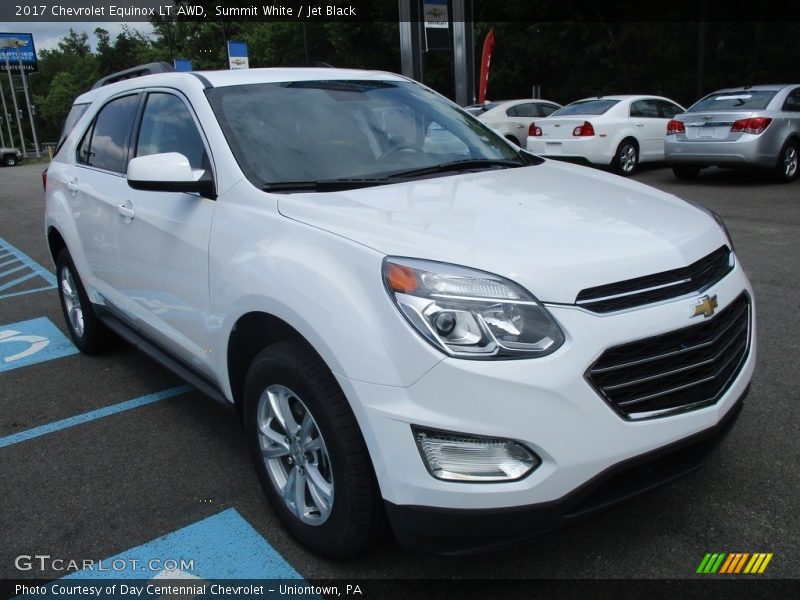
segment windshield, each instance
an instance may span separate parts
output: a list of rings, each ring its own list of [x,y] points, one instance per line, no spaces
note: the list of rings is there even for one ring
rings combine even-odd
[[[590,100],[582,100],[574,102],[556,111],[550,115],[551,117],[577,115],[600,115],[605,113],[613,106],[619,102],[618,100],[608,99],[592,99]]]
[[[758,110],[765,109],[777,92],[776,90],[745,90],[739,91],[712,94],[700,100],[687,110],[687,112],[710,111]]]
[[[210,89],[207,93],[213,110],[239,164],[248,178],[257,186],[291,183],[353,179],[383,178],[445,164],[469,161],[473,169],[475,161],[514,161],[520,164],[528,164],[505,140],[431,91],[411,82],[333,80],[252,84]],[[436,176],[438,172],[425,172],[425,176]]]

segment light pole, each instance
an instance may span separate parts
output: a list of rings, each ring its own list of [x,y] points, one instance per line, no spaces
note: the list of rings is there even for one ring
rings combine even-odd
[[[20,48],[28,45],[27,41],[16,39],[0,40],[0,46],[7,49],[16,48],[18,62],[29,119],[33,138],[34,146],[37,158],[41,157],[38,140],[28,88],[26,76],[22,59],[22,55]],[[8,52],[5,53],[7,71],[9,69]],[[22,139],[21,124],[18,118],[18,123],[20,130],[20,136]],[[15,105],[16,110],[16,98],[14,95]],[[9,71],[9,79],[11,79],[10,69]],[[25,151],[23,138],[23,151]]]
[[[26,148],[21,123],[19,117],[19,111],[10,68],[7,51],[4,54],[6,70],[8,76],[14,111],[14,117],[16,120],[19,134],[23,151],[25,154]],[[9,42],[0,41],[0,48],[9,48],[10,46],[5,45]]]

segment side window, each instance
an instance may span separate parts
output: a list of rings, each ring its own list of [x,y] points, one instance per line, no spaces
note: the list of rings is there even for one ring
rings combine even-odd
[[[782,108],[783,111],[794,112],[800,112],[800,88],[797,88],[788,95],[786,100]]]
[[[541,116],[545,117],[549,116],[559,108],[558,106],[546,104],[542,104],[540,107]]]
[[[177,152],[187,157],[192,169],[208,169],[209,164],[204,143],[195,123],[186,105],[175,95],[157,92],[148,94],[139,132],[135,153],[135,157],[171,152]]]
[[[127,155],[129,139],[138,104],[139,95],[128,95],[110,101],[101,109],[79,145],[77,160],[81,164],[120,173],[125,173],[127,169]]]
[[[510,117],[511,117],[522,116],[518,114],[518,107],[516,106],[512,106],[506,110],[506,115]]]
[[[660,118],[658,107],[655,101],[647,99],[649,100],[642,100],[634,102],[631,106],[630,113],[630,117],[647,118]]]
[[[661,100],[657,101],[661,114],[662,118],[673,119],[676,115],[684,112],[684,110],[679,106],[671,102]]]
[[[534,103],[527,103],[516,106],[518,117],[526,117],[530,118],[538,116],[537,111],[537,105]]]

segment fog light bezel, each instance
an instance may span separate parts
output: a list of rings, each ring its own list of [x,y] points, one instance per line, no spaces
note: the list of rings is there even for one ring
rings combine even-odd
[[[524,480],[538,469],[543,463],[542,458],[526,444],[516,439],[499,437],[453,431],[411,424],[412,434],[423,464],[430,475],[437,480],[449,483],[470,484],[497,484],[514,483]],[[443,476],[436,473],[431,465],[420,438],[420,434],[426,434],[430,437],[440,436],[445,441],[449,438],[461,438],[465,441],[498,443],[517,446],[530,455],[534,462],[532,466],[520,476],[512,478],[480,478],[472,479],[465,477],[458,478]]]

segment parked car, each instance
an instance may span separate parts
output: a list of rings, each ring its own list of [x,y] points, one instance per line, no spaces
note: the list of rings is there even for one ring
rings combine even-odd
[[[679,179],[693,179],[702,168],[712,166],[771,170],[778,181],[788,183],[798,178],[798,162],[800,158],[800,84],[786,85],[766,85],[724,89],[706,96],[669,122],[665,144],[666,159]]]
[[[487,549],[574,522],[698,467],[736,421],[755,366],[755,314],[751,289],[719,217],[670,194],[582,167],[541,159],[513,146],[434,91],[398,75],[370,71],[300,68],[152,74],[98,87],[75,100],[86,107],[48,167],[44,224],[67,329],[80,351],[98,353],[120,336],[228,407],[242,420],[260,482],[277,516],[296,538],[317,553],[341,557],[361,551],[381,535],[388,523],[402,544],[437,552]]]
[[[561,105],[547,100],[531,99],[500,101],[491,103],[486,109],[475,116],[480,120],[507,139],[518,146],[523,146],[527,135],[528,127],[532,120],[548,116],[559,109]]]
[[[498,103],[488,101],[482,104],[475,104],[464,107],[466,111],[476,117],[485,112]]]
[[[19,163],[22,159],[22,154],[19,150],[15,148],[5,147],[0,147],[0,160],[4,166],[14,166]]]
[[[610,167],[619,175],[627,176],[634,173],[640,163],[664,161],[664,141],[667,123],[677,114],[682,113],[685,109],[675,102],[664,97],[637,95],[616,95],[582,99],[572,103],[555,112],[550,117],[532,122],[528,129],[527,150],[537,155]]]

